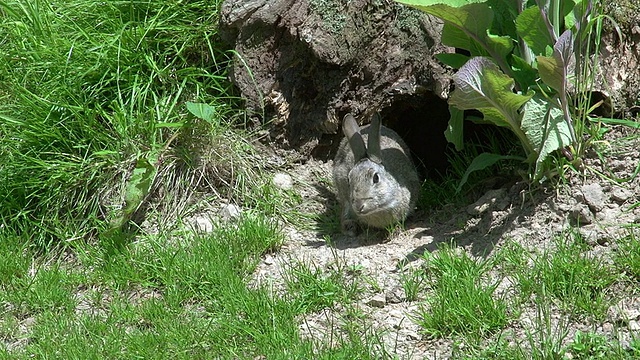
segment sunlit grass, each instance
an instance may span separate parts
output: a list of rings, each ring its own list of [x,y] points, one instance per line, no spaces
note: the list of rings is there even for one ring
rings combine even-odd
[[[0,9],[4,61],[0,62],[1,129],[0,161],[0,191],[5,194],[0,207],[3,221],[19,228],[28,229],[36,228],[41,245],[60,240],[74,240],[103,229],[102,221],[113,215],[112,210],[121,206],[122,187],[139,158],[153,158],[163,180],[169,180],[165,193],[193,191],[206,182],[202,180],[210,162],[197,160],[203,153],[216,145],[215,137],[228,135],[224,129],[236,115],[225,68],[228,59],[216,36],[219,2],[162,3],[154,2],[103,2],[77,1],[52,4],[44,1],[2,1]],[[189,120],[184,104],[187,100],[205,102],[215,106],[217,123],[203,124],[195,119]],[[196,136],[213,141],[189,142]],[[234,182],[225,172],[219,179]],[[237,149],[227,147],[223,157]],[[162,172],[163,166],[173,170]]]

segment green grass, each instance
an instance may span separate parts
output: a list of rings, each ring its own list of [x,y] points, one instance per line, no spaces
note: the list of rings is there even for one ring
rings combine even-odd
[[[513,267],[518,281],[522,297],[525,301],[532,296],[542,297],[551,296],[561,307],[578,315],[591,316],[602,318],[605,314],[610,302],[607,290],[617,279],[617,275],[604,263],[602,259],[586,255],[587,246],[571,230],[559,235],[555,242],[555,247],[541,251],[532,257],[521,248],[513,247],[507,250],[508,267]]]
[[[469,360],[519,360],[532,359],[536,360],[561,359],[598,360],[596,359],[627,360],[636,359],[640,354],[640,349],[637,342],[632,342],[626,350],[620,343],[605,336],[591,332],[583,332],[577,331],[573,339],[568,341],[566,345],[562,345],[558,340],[564,340],[558,337],[554,339],[555,343],[539,343],[530,338],[528,343],[513,345],[504,339],[500,339],[493,344],[489,344],[480,350],[475,349],[466,353],[454,354],[453,358]]]
[[[596,359],[630,359],[640,357],[640,347],[638,343],[632,344],[628,350],[623,349],[621,345],[617,342],[612,342],[604,336],[595,333],[578,331],[573,340],[567,347],[568,352],[571,353],[573,359],[595,360]]]
[[[141,357],[146,358],[254,358],[261,355],[269,359],[310,358],[318,354],[319,358],[352,358],[354,353],[364,358],[378,358],[379,347],[373,336],[365,340],[356,329],[335,348],[300,338],[296,316],[307,310],[282,298],[272,296],[270,290],[265,288],[249,289],[246,284],[258,261],[264,253],[276,250],[282,242],[282,233],[277,225],[263,216],[248,214],[235,226],[217,226],[211,234],[183,233],[148,235],[127,246],[118,253],[109,255],[97,248],[85,247],[72,267],[64,256],[25,257],[4,268],[11,271],[12,277],[3,279],[0,296],[3,302],[11,306],[3,312],[1,336],[4,341],[0,348],[4,355],[16,358],[26,358],[33,354],[40,357],[89,358]],[[10,352],[5,344],[23,343]],[[311,286],[298,282],[299,288]],[[16,249],[14,256],[25,250]],[[34,265],[38,270],[32,275]]]
[[[419,311],[417,322],[424,328],[424,332],[430,336],[441,337],[456,334],[467,334],[482,335],[499,329],[507,323],[507,304],[501,299],[493,297],[497,284],[487,284],[486,272],[490,269],[487,262],[473,260],[464,253],[460,254],[450,247],[441,247],[436,255],[427,259],[428,267],[427,276],[433,277],[433,295],[429,297]]]
[[[603,320],[609,307],[612,303],[613,296],[609,292],[619,277],[602,259],[587,255],[588,247],[574,231],[566,231],[556,238],[552,247],[531,251],[516,243],[507,244],[496,254],[494,262],[503,276],[508,276],[512,279],[516,290],[511,301],[512,307],[524,309],[533,307],[534,311],[523,313],[516,311],[517,316],[526,316],[525,338],[510,342],[505,340],[513,336],[509,330],[480,347],[475,346],[461,352],[461,359],[561,359],[571,354],[572,358],[589,359],[629,359],[634,357],[628,352],[636,350],[624,349],[619,342],[593,334],[587,335],[578,333],[571,343],[568,338],[572,321],[590,319],[597,321]],[[562,310],[560,316],[554,316],[555,308]]]
[[[301,262],[295,262],[288,265],[285,271],[284,277],[288,292],[293,299],[294,306],[299,309],[301,313],[305,313],[318,311],[324,308],[333,308],[337,305],[349,304],[354,300],[361,291],[360,287],[361,285],[358,277],[347,278],[347,273],[336,270],[326,274],[320,269],[312,265]]]
[[[232,152],[226,146],[223,154],[217,153],[222,142],[228,144],[228,123],[234,116],[234,101],[230,95],[225,69],[228,59],[216,36],[219,1],[165,2],[114,2],[72,1],[52,4],[41,0],[14,0],[0,2],[0,43],[3,49],[3,59],[0,63],[0,112],[2,141],[0,147],[0,192],[7,195],[0,200],[0,216],[5,223],[32,233],[43,246],[51,242],[83,238],[94,231],[104,231],[103,218],[118,216],[124,184],[139,159],[148,159],[158,172],[151,194],[164,184],[166,193],[183,195],[216,182],[236,183],[230,176],[232,163],[220,161]],[[215,125],[187,117],[184,104],[186,100],[206,102],[215,107]],[[215,176],[205,181],[202,176],[213,172]],[[241,148],[238,154],[247,156]]]
[[[381,338],[388,329],[373,328],[361,295],[368,292],[384,293],[386,284],[364,275],[361,266],[347,266],[336,249],[329,269],[293,260],[285,273],[284,295],[250,281],[264,254],[278,251],[284,240],[282,223],[307,227],[313,216],[302,211],[300,194],[276,188],[244,125],[244,114],[227,78],[230,55],[216,35],[220,1],[86,1],[0,0],[0,194],[0,294],[0,359],[55,358],[385,359],[398,358]],[[418,302],[419,311],[412,314],[429,337],[455,338],[458,358],[512,359],[531,358],[528,349],[536,348],[532,358],[546,359],[570,353],[576,358],[633,358],[640,347],[636,341],[628,348],[608,344],[597,334],[580,334],[567,346],[564,328],[551,326],[549,307],[560,308],[563,316],[601,318],[609,304],[611,287],[618,279],[615,269],[626,274],[633,284],[640,278],[638,243],[633,235],[619,241],[612,266],[588,255],[585,245],[567,233],[550,249],[526,250],[515,246],[480,261],[447,247],[425,257],[426,266],[398,274],[407,301]],[[441,186],[425,182],[420,208],[438,206],[459,198],[454,189],[473,152],[491,150],[500,144],[490,142],[455,159],[453,173]],[[187,227],[187,215],[220,201],[241,205],[244,214],[236,222],[215,223],[211,233],[196,233]],[[539,311],[525,341],[514,345],[500,337],[530,304]],[[300,329],[307,317],[334,314],[328,339],[304,337]],[[513,279],[518,298],[508,300],[496,294],[496,272]],[[474,173],[466,189],[482,184],[488,171]],[[336,229],[338,217],[329,212],[325,226]]]
[[[421,268],[409,268],[403,269],[400,275],[400,282],[404,292],[406,301],[416,301],[419,297],[420,292],[423,288],[427,282],[425,274],[425,270]]]
[[[616,268],[628,275],[632,279],[636,281],[640,281],[640,242],[638,241],[634,232],[630,232],[628,236],[623,238],[618,241],[618,248],[613,259]]]

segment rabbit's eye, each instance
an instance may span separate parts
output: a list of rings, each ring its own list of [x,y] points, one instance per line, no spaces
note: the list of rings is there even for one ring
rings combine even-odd
[[[377,184],[379,181],[379,177],[378,173],[374,173],[373,178],[372,180],[374,184]]]

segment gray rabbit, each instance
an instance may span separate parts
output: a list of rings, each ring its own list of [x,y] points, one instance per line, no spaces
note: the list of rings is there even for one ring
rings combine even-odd
[[[338,199],[342,208],[341,219],[342,232],[350,236],[355,236],[358,223],[377,228],[384,228],[403,221],[413,210],[420,191],[420,183],[407,146],[398,134],[389,128],[382,126],[379,115],[374,115],[371,124],[360,128],[352,115],[348,113],[344,118],[342,127],[345,137],[342,141],[334,161],[333,174],[338,193]]]

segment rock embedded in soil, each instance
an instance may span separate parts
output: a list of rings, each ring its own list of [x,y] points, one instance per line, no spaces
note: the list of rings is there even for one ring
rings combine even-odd
[[[620,205],[621,205],[633,197],[633,192],[627,189],[620,187],[615,186],[611,191],[610,196],[611,200],[615,202]]]
[[[486,212],[490,210],[503,210],[510,204],[506,196],[506,189],[488,190],[484,195],[473,204],[467,207],[467,212],[469,215],[476,216]]]
[[[404,290],[401,287],[398,286],[394,287],[384,295],[387,303],[391,303],[394,304],[403,302],[405,298],[404,294]]]
[[[571,224],[578,226],[586,225],[593,223],[594,217],[588,206],[581,203],[579,203],[572,206],[569,212],[569,219]]]
[[[214,227],[211,217],[207,216],[198,216],[193,219],[193,226],[196,231],[204,232],[205,233],[209,233],[213,231]]]
[[[607,312],[607,316],[610,322],[617,324],[630,325],[632,321],[637,323],[640,318],[640,298],[628,298],[620,300],[617,304],[610,307]]]
[[[287,174],[283,173],[276,173],[273,178],[273,182],[276,187],[283,190],[291,190],[293,187],[293,180],[291,176]]]
[[[237,205],[233,204],[224,204],[226,205],[222,205],[219,214],[223,220],[228,222],[238,220],[242,213],[242,209]]]
[[[581,188],[581,193],[584,200],[584,203],[588,205],[591,210],[595,213],[600,211],[605,207],[606,197],[603,190],[601,185],[597,183],[593,183],[591,184],[583,185]]]
[[[367,300],[366,304],[372,307],[381,308],[383,308],[386,304],[386,298],[384,294],[375,294],[368,300]]]
[[[588,245],[592,246],[601,245],[605,245],[611,241],[612,235],[607,231],[594,224],[589,224],[579,228],[578,231],[582,238]]]

